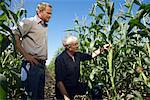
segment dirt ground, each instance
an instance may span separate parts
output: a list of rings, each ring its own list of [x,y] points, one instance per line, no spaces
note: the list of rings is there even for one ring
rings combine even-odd
[[[54,74],[51,74],[47,69],[46,71],[45,74],[46,72],[45,79],[46,77],[45,88],[45,99],[48,100],[56,100],[55,95],[55,83]]]
[[[52,74],[50,71],[46,70],[46,75],[45,76],[46,80],[45,85],[45,100],[56,100],[55,95],[55,84],[54,71]],[[148,95],[143,96],[143,100],[150,100],[150,94],[146,94]],[[81,100],[88,100],[86,99],[80,99]],[[79,99],[80,97],[77,99],[74,100],[79,100]],[[102,100],[106,100],[108,99],[104,99]],[[82,98],[83,98],[83,97],[82,96]]]
[[[45,100],[56,100],[55,93],[55,77],[54,79],[55,75],[54,77],[54,72],[52,73],[46,69],[45,76],[46,81],[45,84]],[[76,95],[75,100],[86,100],[88,99],[84,99],[84,95],[82,96],[77,96]],[[80,99],[81,98],[83,99]]]

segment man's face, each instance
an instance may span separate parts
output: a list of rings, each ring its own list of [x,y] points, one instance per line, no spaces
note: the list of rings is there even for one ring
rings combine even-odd
[[[74,53],[78,51],[78,43],[79,42],[75,41],[71,43],[70,46],[69,51],[73,52]]]
[[[52,10],[52,8],[48,6],[46,6],[46,9],[44,11],[40,12],[42,16],[42,18],[41,18],[44,22],[48,22],[51,17],[52,12],[51,14]]]

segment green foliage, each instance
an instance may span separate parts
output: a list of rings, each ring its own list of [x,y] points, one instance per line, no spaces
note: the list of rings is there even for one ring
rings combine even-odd
[[[0,92],[1,90],[0,95],[0,99],[4,99],[5,98],[6,100],[7,94],[6,96],[7,92],[7,86],[6,77],[4,75],[0,74]]]
[[[81,51],[89,53],[95,50],[100,46],[100,47],[105,44],[108,43],[113,45],[112,49],[91,60],[92,61],[86,61],[82,63],[81,76],[81,81],[88,81],[90,88],[94,85],[100,83],[104,84],[103,92],[103,96],[107,99],[116,99],[114,100],[123,99],[142,99],[142,96],[147,92],[144,90],[150,90],[150,71],[149,67],[150,57],[150,40],[149,36],[150,32],[149,28],[150,28],[149,20],[150,4],[143,4],[138,1],[140,0],[130,0],[132,1],[126,0],[124,6],[128,10],[117,12],[115,12],[114,2],[112,2],[109,0],[97,0],[92,9],[89,15],[93,18],[90,25],[82,24],[77,18],[75,21],[75,28],[67,31],[72,31],[78,33],[80,41],[80,49]],[[137,12],[134,16],[132,12],[135,4],[140,8],[133,12]]]
[[[7,48],[10,43],[10,42],[9,38],[5,35],[4,34],[0,34],[0,45],[1,43],[0,48],[0,55],[2,55],[2,52]]]
[[[10,11],[11,2],[13,1],[9,0],[1,0],[0,3],[0,13],[1,11],[0,20],[0,99],[13,99],[11,98],[19,99],[20,95],[20,68],[21,64],[20,60],[21,56],[20,56],[16,53],[15,42],[16,42],[14,36],[14,35],[10,27],[17,27],[18,25],[18,23],[21,18],[21,16],[25,14],[27,10],[21,9],[15,12],[11,10]],[[4,79],[5,77],[5,81]]]

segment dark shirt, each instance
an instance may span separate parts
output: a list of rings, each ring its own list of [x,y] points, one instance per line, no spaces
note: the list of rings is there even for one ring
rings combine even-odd
[[[74,60],[73,62],[73,60],[69,55],[65,49],[56,59],[55,64],[56,81],[56,83],[60,81],[62,81],[67,89],[68,86],[68,88],[71,87],[76,87],[77,84],[79,79],[80,73],[80,61],[84,61],[87,60],[92,59],[92,56],[86,53],[76,52],[74,55],[75,62]]]

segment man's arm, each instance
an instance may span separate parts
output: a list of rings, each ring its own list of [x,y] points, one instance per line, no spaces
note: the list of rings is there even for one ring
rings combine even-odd
[[[96,57],[97,56],[102,53],[104,53],[105,50],[109,50],[112,46],[111,44],[105,44],[103,47],[98,49],[93,52],[92,53],[92,58]]]
[[[65,87],[64,83],[63,83],[66,71],[65,68],[64,62],[62,57],[57,57],[55,61],[55,67],[56,81],[56,85],[58,88],[60,92],[63,96],[65,100],[70,100],[69,96]]]
[[[70,99],[67,92],[65,87],[62,81],[59,81],[57,84],[57,86],[59,89],[65,100],[70,100]]]
[[[16,49],[24,56],[26,60],[33,64],[38,64],[38,62],[39,61],[35,60],[39,58],[35,55],[32,55],[26,52],[24,48],[23,48],[21,43],[22,41],[21,42],[20,37],[22,37],[28,33],[31,29],[33,22],[33,20],[29,19],[25,19],[20,22],[19,23],[18,27],[15,27],[12,29],[15,36],[16,42]]]
[[[19,35],[15,34],[16,43],[16,47],[17,51],[19,51],[25,58],[25,59],[33,64],[38,64],[38,62],[39,61],[35,60],[39,58],[35,55],[32,55],[26,52],[24,48],[22,47],[21,42]]]
[[[102,48],[100,48],[98,49],[93,52],[92,53],[92,58],[96,57],[97,56],[102,53]]]

